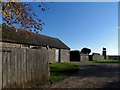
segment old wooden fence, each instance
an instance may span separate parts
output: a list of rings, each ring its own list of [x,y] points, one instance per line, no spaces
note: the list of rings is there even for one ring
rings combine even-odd
[[[5,48],[1,50],[0,53],[2,52],[2,60],[0,60],[2,67],[0,67],[0,69],[2,72],[2,76],[0,82],[2,82],[1,87],[4,88],[27,88],[32,87],[38,85],[39,85],[44,82],[48,80],[49,72],[48,55],[48,51],[45,49],[38,49],[40,50],[34,49],[20,49],[16,48],[15,50],[15,48],[13,49],[9,48],[5,49]]]

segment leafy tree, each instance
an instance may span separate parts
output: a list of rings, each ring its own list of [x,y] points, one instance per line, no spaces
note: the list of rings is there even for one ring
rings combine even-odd
[[[106,51],[106,48],[103,47],[103,51]]]
[[[41,31],[44,24],[45,26],[45,24],[33,11],[31,7],[31,4],[29,4],[22,2],[14,2],[14,0],[10,0],[13,2],[4,2],[0,3],[0,6],[2,6],[2,11],[0,13],[2,14],[2,18],[4,22],[4,24],[14,27],[12,26],[18,26],[22,29],[28,30],[31,31],[34,29],[34,32],[38,32],[39,30]],[[38,7],[44,12],[47,8],[47,7],[44,2],[40,2],[39,6]]]
[[[84,48],[80,51],[85,54],[89,54],[91,51],[92,50],[88,48]]]

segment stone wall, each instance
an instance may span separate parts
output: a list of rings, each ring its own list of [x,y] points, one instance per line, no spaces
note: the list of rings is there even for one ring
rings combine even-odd
[[[120,56],[114,55],[110,55],[106,57],[109,59],[114,60],[120,60]]]
[[[89,61],[89,55],[85,54],[80,54],[80,61],[83,62]]]
[[[69,62],[70,58],[70,51],[68,50],[63,49],[59,49],[60,51],[60,55],[59,53],[60,57],[58,58],[60,58],[60,62]],[[52,50],[50,47],[49,52],[49,63],[56,63],[56,48],[52,48]]]
[[[70,60],[70,50],[62,49],[60,51],[60,58],[61,62],[69,62]]]
[[[99,60],[104,59],[104,56],[95,54],[96,55],[92,55],[92,60],[94,61],[95,60]]]
[[[41,48],[46,49],[46,47],[41,46],[29,45],[22,44],[10,43],[4,42],[0,42],[0,48],[23,48],[28,49],[26,48],[31,49],[29,48],[36,49],[43,49]],[[25,45],[25,46],[24,47],[24,45]]]
[[[49,52],[49,63],[55,63],[55,48],[53,48],[51,49],[50,47]]]
[[[34,46],[30,45],[30,47],[22,47],[22,44],[10,43],[2,42],[1,44],[3,45],[0,45],[0,48],[29,48],[27,49],[31,48],[36,47],[36,49],[46,49],[46,47]],[[70,51],[65,49],[59,49],[60,51],[60,62],[68,62],[70,59]],[[50,48],[48,49],[49,51],[49,55],[48,53],[49,59],[49,63],[55,63],[56,61],[56,48]]]
[[[21,44],[12,43],[2,42],[2,45],[0,45],[0,48],[21,48]]]

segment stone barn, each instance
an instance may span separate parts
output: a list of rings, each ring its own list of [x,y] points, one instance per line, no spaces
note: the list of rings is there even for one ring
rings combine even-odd
[[[5,48],[9,47],[14,48],[24,48],[39,49],[44,48],[48,50],[49,52],[48,57],[49,55],[49,61],[50,63],[59,62],[69,62],[70,58],[70,48],[64,43],[60,40],[60,39],[44,35],[40,34],[36,34],[29,31],[21,30],[14,28],[8,27],[5,25],[3,25],[3,30],[2,34],[3,38],[2,39],[2,48],[4,48],[5,46]]]
[[[12,27],[9,27],[5,25],[2,25],[2,29],[0,32],[0,33],[2,36],[2,38],[0,38],[0,55],[3,55],[1,56],[0,57],[0,89],[3,88],[10,88],[8,87],[17,88],[26,88],[31,87],[35,85],[39,85],[39,84],[44,82],[48,80],[49,74],[49,63],[60,62],[69,62],[69,58],[70,48],[61,41],[60,39],[44,35],[40,34],[33,33],[30,31],[24,30],[20,30],[16,28]]]

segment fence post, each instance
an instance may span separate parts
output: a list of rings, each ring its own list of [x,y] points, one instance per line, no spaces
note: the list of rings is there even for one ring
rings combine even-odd
[[[2,89],[2,48],[0,48],[0,90]]]

